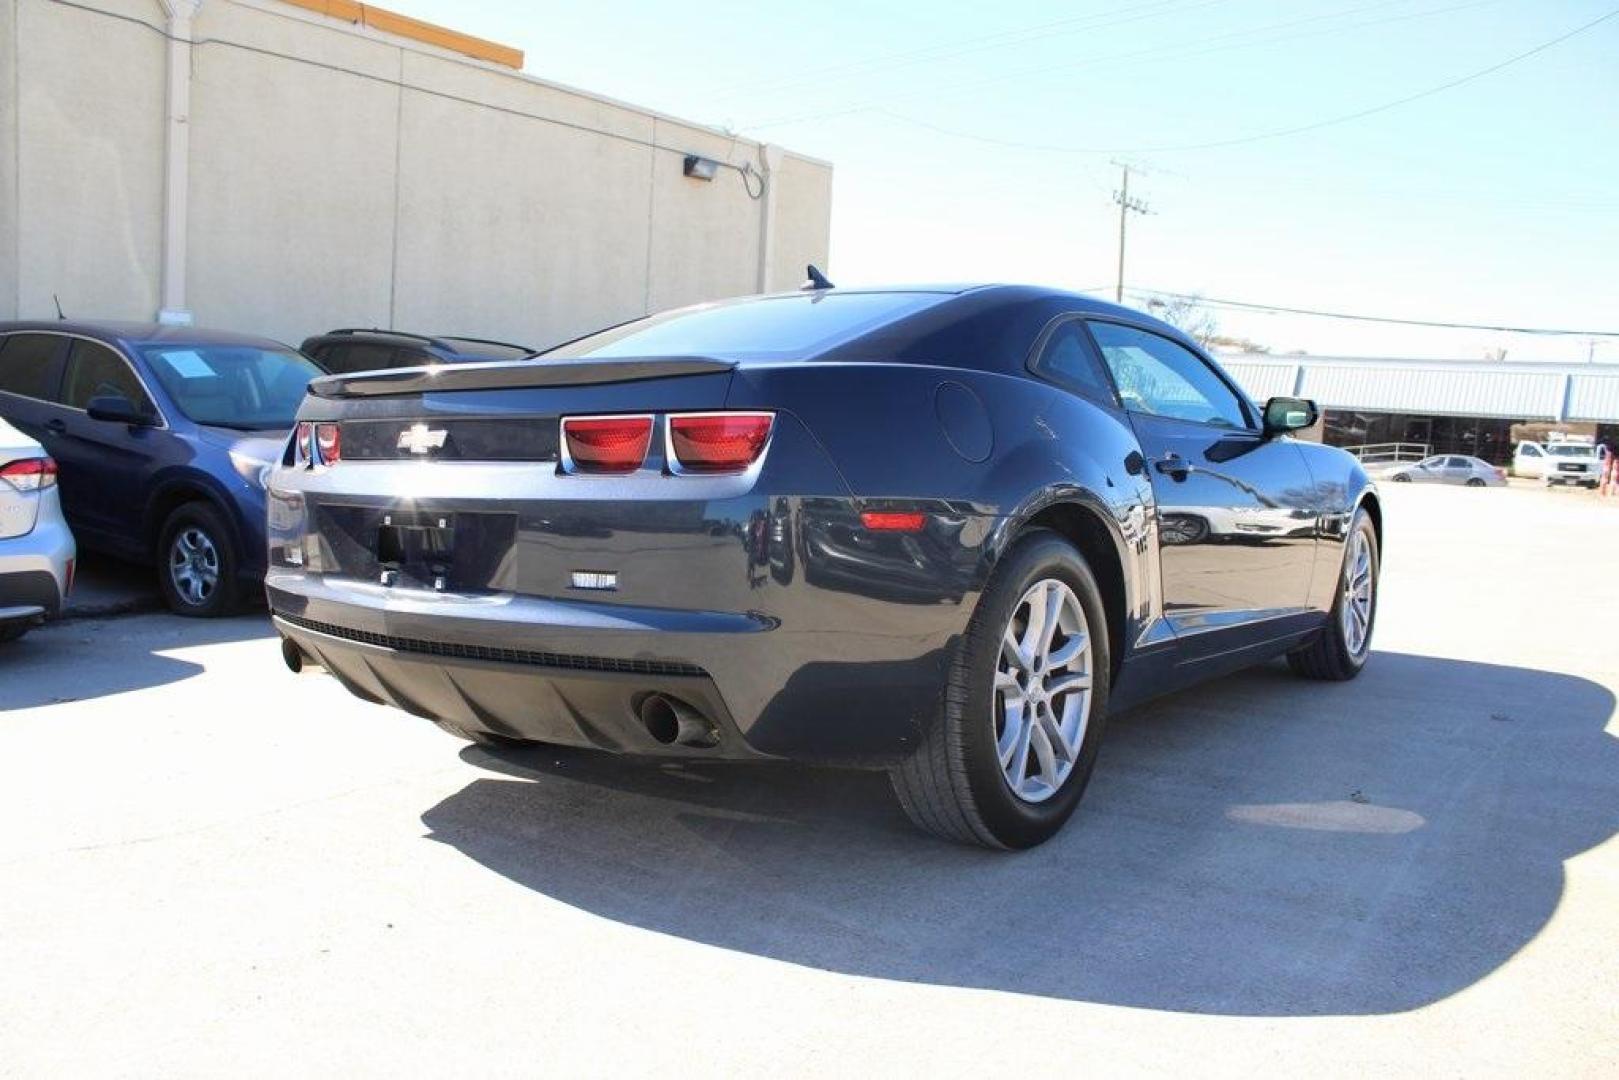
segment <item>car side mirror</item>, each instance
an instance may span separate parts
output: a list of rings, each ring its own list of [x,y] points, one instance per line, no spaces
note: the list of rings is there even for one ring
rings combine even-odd
[[[1283,434],[1312,427],[1319,419],[1319,409],[1315,402],[1306,399],[1290,397],[1272,397],[1265,405],[1263,415],[1264,428],[1266,436]]]
[[[141,427],[152,426],[154,422],[150,415],[141,411],[125,398],[117,395],[100,395],[90,399],[86,409],[87,416],[93,420]]]

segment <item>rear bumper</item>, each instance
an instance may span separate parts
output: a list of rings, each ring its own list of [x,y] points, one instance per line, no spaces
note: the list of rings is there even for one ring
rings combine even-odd
[[[278,631],[357,696],[393,706],[419,716],[451,721],[466,729],[519,739],[642,755],[743,759],[760,757],[740,735],[711,679],[701,670],[648,664],[646,671],[604,670],[589,665],[597,658],[528,653],[510,649],[447,648],[441,643],[361,633],[278,613],[272,617]],[[640,709],[652,695],[664,695],[692,708],[713,726],[712,745],[690,746],[655,739],[640,718]]]
[[[500,594],[451,595],[403,589],[272,568],[266,578],[268,603],[278,632],[358,696],[474,730],[510,737],[631,754],[738,759],[776,758],[846,765],[884,766],[907,757],[936,713],[960,609],[894,604],[919,632],[902,639],[868,626],[870,600],[851,602],[849,619],[837,628],[793,629],[762,613],[694,612]],[[711,746],[661,743],[648,732],[639,715],[643,701],[658,693],[693,707],[715,730]]]
[[[76,551],[73,537],[59,515],[42,516],[31,532],[23,536],[0,541],[0,622],[26,618],[54,617],[59,614],[70,586],[70,570]]]

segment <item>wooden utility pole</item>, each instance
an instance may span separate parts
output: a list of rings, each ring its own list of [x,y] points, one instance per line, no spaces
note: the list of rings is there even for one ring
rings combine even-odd
[[[1151,212],[1147,204],[1140,200],[1131,199],[1129,192],[1130,166],[1126,163],[1114,161],[1122,170],[1121,187],[1114,192],[1114,201],[1120,206],[1119,215],[1118,266],[1116,283],[1115,298],[1116,303],[1122,303],[1126,241],[1126,226],[1128,215],[1132,212],[1146,214]]]

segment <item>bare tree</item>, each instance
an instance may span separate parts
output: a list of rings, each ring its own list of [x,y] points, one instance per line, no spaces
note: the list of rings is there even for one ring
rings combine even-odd
[[[1206,348],[1210,346],[1218,335],[1219,325],[1215,315],[1202,305],[1200,296],[1157,298],[1148,300],[1148,309],[1155,316],[1180,330]]]

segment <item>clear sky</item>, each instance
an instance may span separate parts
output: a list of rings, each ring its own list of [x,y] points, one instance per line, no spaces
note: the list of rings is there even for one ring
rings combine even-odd
[[[547,3],[530,0],[390,0],[395,9],[525,49],[529,73],[824,157],[835,164],[830,275],[837,283],[999,279],[1112,290],[1117,252],[1116,159],[1138,166],[1130,188],[1153,212],[1131,220],[1125,285],[1287,306],[1459,322],[1619,330],[1619,17],[1469,83],[1365,117],[1312,131],[1197,150],[1187,146],[1240,140],[1367,110],[1492,67],[1619,8],[1618,0],[1097,0],[992,4],[938,0],[854,4],[837,0]],[[1272,346],[1326,354],[1477,357],[1503,347],[1509,360],[1586,359],[1588,340],[1366,325],[1300,317],[1218,311],[1221,330]],[[1595,345],[1595,359],[1619,363],[1619,337]]]

